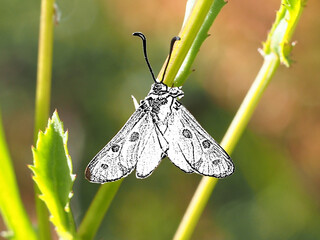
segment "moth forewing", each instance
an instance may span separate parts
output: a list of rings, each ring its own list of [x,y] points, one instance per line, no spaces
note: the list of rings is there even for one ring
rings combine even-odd
[[[129,119],[122,128],[101,151],[91,160],[86,169],[85,174],[86,178],[91,182],[99,183],[103,183],[117,180],[129,174],[135,168],[138,157],[136,153],[138,148],[139,139],[143,133],[144,128],[145,120],[147,116],[145,112],[140,108],[138,108]]]
[[[222,178],[226,177],[230,175],[234,172],[234,166],[232,160],[222,147],[206,132],[188,110],[181,104],[177,110],[176,116],[178,116],[181,123],[182,128],[179,133],[180,138],[181,142],[188,146],[188,147],[182,145],[181,149],[183,150],[184,156],[189,156],[186,160],[197,173],[207,176],[210,176],[218,178]]]

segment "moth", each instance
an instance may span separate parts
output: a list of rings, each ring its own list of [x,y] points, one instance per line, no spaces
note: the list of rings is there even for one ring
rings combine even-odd
[[[163,83],[164,76],[170,59],[174,43],[180,37],[174,37],[171,42],[170,50],[168,60],[161,81],[155,79],[152,69],[148,60],[146,49],[146,38],[141,32],[136,32],[132,34],[141,38],[143,43],[144,56],[154,81],[148,94],[140,103],[136,110],[122,128],[111,140],[90,162],[85,171],[85,176],[90,182],[97,183],[102,183],[115,181],[127,176],[136,168],[136,177],[142,179],[148,177],[159,164],[163,158],[168,157],[172,163],[186,173],[197,173],[206,176],[221,178],[231,175],[234,171],[234,165],[230,157],[220,145],[206,132],[192,115],[178,100],[182,98],[184,94],[180,87],[170,87]]]

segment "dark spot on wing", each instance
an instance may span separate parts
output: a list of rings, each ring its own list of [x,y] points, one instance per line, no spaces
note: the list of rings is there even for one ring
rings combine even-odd
[[[192,134],[190,130],[186,129],[183,129],[182,134],[185,138],[192,138]]]
[[[103,163],[102,165],[101,163],[101,168],[106,169],[108,168],[108,165]]]
[[[204,140],[202,143],[202,144],[205,149],[210,148],[211,144],[212,143],[208,140]]]
[[[203,161],[201,158],[198,162],[194,163],[194,168],[198,170],[203,162]]]
[[[213,161],[213,164],[216,165],[220,164],[222,162],[218,159],[217,159]]]
[[[137,132],[133,132],[130,137],[129,141],[132,142],[134,142],[138,140],[139,138],[139,133]]]
[[[118,165],[119,166],[121,171],[122,171],[123,175],[125,175],[128,171],[128,169],[123,165],[119,162]]]
[[[111,149],[113,152],[118,152],[120,148],[120,146],[115,144],[115,145],[112,146]]]

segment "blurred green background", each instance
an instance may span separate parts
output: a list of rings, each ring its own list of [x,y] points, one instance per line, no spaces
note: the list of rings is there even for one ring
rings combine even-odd
[[[192,239],[320,239],[320,174],[320,113],[319,109],[320,23],[319,12],[320,2],[310,0],[305,8],[293,39],[298,42],[292,53],[293,64],[290,70],[282,66],[276,73],[243,137],[232,155],[236,168],[234,175],[219,182],[197,227]],[[51,112],[56,108],[69,134],[69,150],[77,176],[72,204],[75,219],[79,223],[99,186],[86,181],[83,174],[85,167],[90,160],[111,138],[122,126],[134,110],[130,94],[142,100],[149,90],[152,80],[143,58],[140,39],[132,38],[131,32],[142,31],[148,38],[148,54],[155,73],[159,71],[167,55],[170,39],[179,32],[184,17],[185,1],[156,0],[150,1],[98,1],[61,1],[57,2],[61,13],[60,23],[55,27]],[[280,0],[258,1],[248,1],[232,0],[223,8],[210,31],[211,35],[205,42],[194,65],[195,70],[184,85],[185,97],[182,101],[208,132],[220,141],[262,63],[262,58],[257,52],[271,27],[280,4]],[[2,0],[0,15],[0,102],[5,130],[23,199],[28,212],[35,222],[33,186],[30,170],[26,166],[32,162],[31,146],[33,138],[34,107],[40,1]],[[145,180],[137,180],[133,173],[124,181],[107,214],[96,239],[171,239],[201,177],[195,174],[189,175],[182,172],[165,159],[152,175]],[[0,231],[6,227],[0,219]]]

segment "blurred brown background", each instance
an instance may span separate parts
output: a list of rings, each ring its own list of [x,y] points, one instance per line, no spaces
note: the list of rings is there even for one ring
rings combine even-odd
[[[248,128],[232,155],[237,169],[234,175],[219,182],[197,227],[192,239],[320,239],[319,219],[320,183],[320,125],[319,96],[320,36],[319,1],[309,0],[292,39],[298,42],[292,52],[292,68],[280,67],[263,97]],[[127,120],[134,109],[130,95],[134,95],[138,99],[144,98],[150,87],[152,80],[143,58],[140,40],[131,37],[131,32],[140,31],[147,35],[149,59],[156,74],[167,56],[170,39],[179,32],[184,17],[185,1],[156,0],[150,1],[96,1],[57,1],[61,14],[60,24],[55,27],[51,112],[56,108],[69,134],[69,150],[77,176],[72,203],[74,215],[79,224],[98,186],[84,180],[83,172],[86,165],[96,152],[102,148]],[[280,0],[262,1],[248,1],[232,0],[224,7],[209,32],[211,36],[205,41],[194,64],[195,71],[184,84],[185,97],[182,101],[208,132],[220,141],[262,64],[262,59],[257,50],[266,38],[280,4]],[[0,102],[6,135],[24,202],[29,214],[35,216],[31,173],[27,166],[32,160],[31,150],[33,129],[39,16],[40,1],[31,1],[4,0],[2,4],[0,18]],[[96,239],[171,239],[199,181],[201,176],[184,174],[166,159],[147,180],[137,180],[132,173],[123,183],[111,206]],[[1,221],[0,231],[6,229]]]

